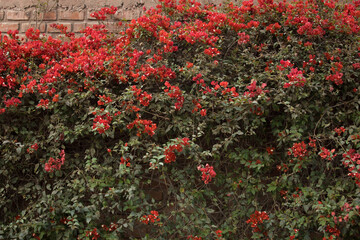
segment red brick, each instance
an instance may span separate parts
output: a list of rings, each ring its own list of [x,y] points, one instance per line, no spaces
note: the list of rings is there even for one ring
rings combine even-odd
[[[124,11],[120,10],[119,10],[113,15],[113,19],[120,21],[125,20],[125,18]]]
[[[4,11],[0,11],[0,20],[3,20],[5,15]]]
[[[22,20],[29,20],[30,18],[30,12],[21,11],[17,11],[9,10],[6,12],[7,20],[13,20],[17,21]]]
[[[9,30],[18,30],[19,28],[19,24],[17,23],[0,23],[0,31],[4,33],[5,33]]]
[[[138,18],[142,13],[142,9],[126,9],[128,10],[124,10],[122,14],[123,16],[122,20],[130,20]]]
[[[73,32],[79,32],[84,29],[86,28],[86,24],[84,23],[74,23],[73,26]]]
[[[22,23],[20,27],[20,32],[26,32],[26,30],[30,28],[39,29],[41,33],[42,32],[45,32],[45,27],[46,27],[45,23],[38,24],[37,27],[35,23]]]
[[[54,33],[60,33],[60,30],[59,30],[50,26],[55,23],[47,23],[47,32]],[[71,27],[71,23],[62,23],[66,28],[67,26],[67,32],[71,32],[72,31]],[[58,22],[57,24],[59,24]]]
[[[115,32],[115,33],[120,31],[121,29],[122,31],[122,27],[118,25],[118,22],[106,22],[108,23],[104,23],[104,24],[109,31],[111,32]]]
[[[61,11],[59,14],[59,19],[62,20],[74,20],[79,21],[84,20],[85,15],[84,12],[84,11],[77,12],[67,11]]]
[[[38,15],[38,19],[41,20],[47,20],[45,21],[52,20],[57,20],[57,16],[56,11],[52,11],[44,13],[39,13]]]

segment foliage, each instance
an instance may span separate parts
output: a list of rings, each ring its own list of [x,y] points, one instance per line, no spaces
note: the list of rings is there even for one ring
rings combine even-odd
[[[57,26],[64,34],[63,40],[42,36],[32,28],[26,32],[27,40],[22,42],[14,31],[0,43],[0,142],[0,238],[11,239],[351,239],[360,238],[360,150],[359,78],[360,60],[359,29],[360,3],[341,4],[331,1],[303,1],[274,3],[270,0],[260,1],[256,6],[250,1],[204,6],[192,0],[161,0],[158,6],[125,26],[123,31],[117,34],[109,33],[103,24],[86,28],[79,37],[67,32],[64,26]],[[93,14],[101,21],[118,10],[112,6]]]

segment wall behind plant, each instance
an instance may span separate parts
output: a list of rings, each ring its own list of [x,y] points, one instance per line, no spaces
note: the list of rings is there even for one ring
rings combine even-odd
[[[118,21],[129,21],[140,16],[144,12],[143,7],[147,8],[156,6],[157,0],[29,0],[0,0],[0,30],[3,34],[10,30],[18,30],[22,38],[27,29],[32,27],[40,30],[41,33],[49,34],[56,37],[61,33],[58,29],[51,27],[52,24],[62,24],[67,27],[69,31],[79,33],[83,29],[94,24],[98,24],[97,20],[89,15],[103,7],[114,6],[118,8],[118,12],[105,22],[110,30],[115,31],[120,29]],[[203,0],[203,3],[218,3],[222,0]]]

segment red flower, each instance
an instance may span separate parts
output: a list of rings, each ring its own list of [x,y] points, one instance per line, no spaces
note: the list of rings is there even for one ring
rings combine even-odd
[[[32,145],[31,144],[30,148],[27,149],[28,154],[29,153],[32,153],[37,150],[38,150],[38,144],[36,143]]]
[[[49,100],[47,99],[43,100],[45,99],[41,99],[38,105],[37,106],[37,107],[41,107],[48,108]]]
[[[167,163],[175,162],[176,158],[175,151],[174,153],[175,149],[177,152],[182,152],[183,148],[183,146],[185,146],[189,145],[188,141],[190,140],[187,138],[183,138],[181,142],[179,139],[177,139],[179,143],[177,144],[171,145],[166,148],[165,149],[165,153],[164,151],[165,158],[164,162]]]
[[[207,48],[209,49],[205,49],[204,52],[206,54],[212,57],[213,57],[220,54],[220,53],[217,48]]]
[[[44,166],[45,171],[50,172],[54,171],[55,170],[60,170],[62,165],[64,164],[65,160],[65,154],[64,150],[61,150],[60,155],[60,159],[56,159],[56,161],[54,158],[50,157],[49,161],[46,163],[45,164],[45,168]]]
[[[251,223],[251,227],[252,227],[254,232],[259,232],[260,230],[258,226],[260,224],[264,222],[264,220],[268,220],[269,218],[268,214],[264,211],[264,212],[255,211],[255,213],[249,216],[251,217],[245,222],[247,223]]]
[[[272,155],[274,152],[275,148],[273,147],[267,147],[266,149],[269,155]]]
[[[93,237],[90,239],[94,240],[97,240],[100,236],[101,235],[97,232],[97,228],[95,228],[91,231],[86,231],[86,236],[89,237]]]
[[[261,86],[258,87],[257,85],[257,81],[253,79],[252,80],[250,85],[246,87],[249,91],[245,92],[244,91],[244,96],[248,96],[252,98],[262,94],[262,93],[266,93],[269,91],[267,90],[263,90],[267,85],[266,83],[262,83]]]
[[[309,141],[310,141],[308,145],[311,147],[315,148],[316,146],[316,142],[315,144],[316,140],[311,138],[312,137],[309,137]]]
[[[161,220],[158,218],[159,214],[157,211],[151,211],[151,214],[142,216],[141,219],[142,222],[146,224],[158,222]]]
[[[239,38],[238,43],[240,45],[248,43],[250,40],[250,36],[243,32],[239,32],[238,34]]]
[[[57,94],[53,97],[52,101],[54,102],[58,102],[59,100],[59,95]]]
[[[329,160],[333,160],[331,159],[337,155],[333,155],[333,154],[335,150],[336,149],[333,149],[330,151],[327,149],[323,147],[322,146],[321,151],[319,154],[321,158]]]
[[[194,64],[190,62],[187,62],[187,66],[185,67],[189,68],[193,67]]]
[[[298,157],[301,161],[303,157],[307,155],[306,145],[303,140],[301,143],[294,143],[292,148],[289,149],[288,154],[289,156],[292,155],[295,157]]]
[[[341,128],[335,128],[334,131],[339,135],[340,135],[346,131],[347,130],[343,127],[339,127]]]
[[[96,116],[93,121],[93,125],[92,129],[96,130],[97,131],[101,134],[103,133],[110,128],[110,124],[112,120],[112,118],[109,113],[107,113],[105,114]]]
[[[198,170],[202,172],[202,182],[203,180],[205,184],[209,184],[207,183],[211,182],[212,178],[213,178],[216,176],[216,172],[213,170],[213,166],[211,166],[207,164],[206,165],[204,168],[200,166],[198,166]]]
[[[285,83],[283,87],[286,88],[291,87],[289,86],[295,85],[297,87],[301,87],[305,85],[306,79],[302,76],[303,72],[299,70],[296,68],[292,68],[290,72],[287,76],[290,82],[286,83]]]
[[[12,97],[11,99],[6,100],[5,96],[4,99],[5,97],[4,102],[5,106],[8,107],[12,106],[17,107],[19,103],[20,105],[21,103],[21,101],[17,98]]]

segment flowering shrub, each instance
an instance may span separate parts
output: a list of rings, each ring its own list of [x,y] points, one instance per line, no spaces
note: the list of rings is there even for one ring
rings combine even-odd
[[[101,24],[84,29],[81,36],[76,36],[63,26],[56,26],[64,35],[62,39],[43,36],[37,31],[29,28],[24,42],[11,30],[0,44],[0,168],[0,238],[9,239],[360,239],[360,128],[359,101],[360,83],[359,1],[343,4],[332,1],[298,0],[293,2],[249,1],[219,5],[203,5],[193,0],[160,0],[158,6],[126,24],[120,33],[111,33]],[[91,15],[103,21],[118,10],[112,6]]]

